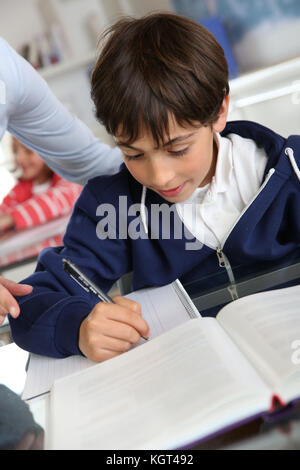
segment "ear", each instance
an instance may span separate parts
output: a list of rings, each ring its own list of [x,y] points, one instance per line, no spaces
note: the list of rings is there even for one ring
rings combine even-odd
[[[219,133],[223,131],[226,125],[229,108],[229,104],[230,98],[229,94],[227,94],[224,99],[220,108],[217,120],[215,121],[213,125],[213,129],[214,131]]]

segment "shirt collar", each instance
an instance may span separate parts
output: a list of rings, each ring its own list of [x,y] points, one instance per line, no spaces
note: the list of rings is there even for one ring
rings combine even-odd
[[[218,133],[214,133],[214,139],[216,143],[218,150],[216,169],[215,174],[212,180],[211,187],[212,191],[216,193],[222,193],[228,190],[231,182],[233,170],[232,145],[232,142],[229,138],[223,137]]]

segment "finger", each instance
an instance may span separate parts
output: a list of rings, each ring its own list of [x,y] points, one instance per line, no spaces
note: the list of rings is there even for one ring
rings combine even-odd
[[[8,314],[8,313],[7,309],[6,309],[0,305],[0,315],[4,316]]]
[[[137,302],[131,299],[126,298],[121,296],[115,296],[113,299],[114,303],[115,303],[135,312],[139,314],[143,313],[142,312],[141,309],[141,305]]]
[[[8,290],[1,285],[0,286],[0,299],[1,313],[9,313],[15,318],[19,315],[20,311],[19,305],[12,295],[10,294]]]
[[[147,337],[149,336],[149,326],[147,322],[143,319],[141,315],[120,305],[114,305],[115,308],[110,307],[106,313],[106,318],[122,324],[128,325],[134,329],[138,332],[140,336]],[[102,309],[105,310],[106,306],[103,305]]]
[[[128,351],[132,345],[133,344],[129,341],[115,338],[117,337],[104,336],[101,340],[101,348],[102,350],[106,350],[121,354],[122,353]]]
[[[141,335],[135,328],[119,321],[109,320],[102,323],[101,333],[103,336],[104,343],[108,337],[110,340],[114,340],[113,344],[116,340],[118,343],[123,342],[129,347],[126,350],[133,344],[137,344],[140,341]],[[124,352],[125,345],[118,344],[121,348],[120,352]],[[102,348],[102,342],[101,345]]]
[[[96,362],[103,362],[109,359],[111,359],[120,355],[122,353],[113,351],[110,350],[100,349],[96,351],[92,351],[86,356],[90,359]]]
[[[0,315],[0,327],[2,325],[5,319],[5,315]]]
[[[32,286],[25,284],[19,284],[0,276],[0,285],[1,285],[6,289],[13,295],[19,296],[28,295],[31,291],[32,293]]]

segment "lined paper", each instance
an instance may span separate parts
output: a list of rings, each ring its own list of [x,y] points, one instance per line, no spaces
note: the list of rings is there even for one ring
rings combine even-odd
[[[144,318],[148,323],[150,327],[150,340],[175,327],[191,319],[188,311],[176,293],[175,282],[166,286],[144,289],[128,294],[127,297],[140,303],[142,307],[142,314]],[[52,358],[31,354],[25,387],[23,392],[22,399],[27,400],[40,395],[49,392],[55,380],[69,375],[97,364],[81,356],[72,356],[62,359]],[[142,338],[140,344],[146,343]],[[131,348],[137,347],[138,345]]]

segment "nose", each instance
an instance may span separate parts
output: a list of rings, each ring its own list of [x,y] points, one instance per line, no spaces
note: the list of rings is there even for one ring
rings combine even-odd
[[[158,190],[171,189],[175,186],[172,186],[172,181],[175,181],[176,172],[175,171],[174,166],[171,161],[167,161],[163,158],[156,158],[152,159],[148,169],[148,174],[151,187],[152,187]]]

